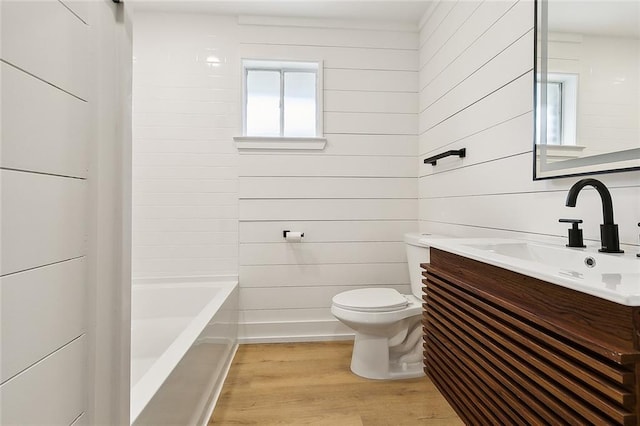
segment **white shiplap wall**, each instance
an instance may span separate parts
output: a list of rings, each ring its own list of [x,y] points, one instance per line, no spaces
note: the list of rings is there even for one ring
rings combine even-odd
[[[127,424],[129,413],[129,337],[130,262],[129,226],[131,56],[130,21],[126,6],[108,1],[93,2],[64,0],[56,1],[0,1],[0,93],[1,97],[0,216],[0,424]]]
[[[240,18],[240,57],[300,60],[322,60],[324,67],[324,133],[328,142],[323,152],[243,151],[239,159],[240,236],[240,339],[246,341],[323,339],[352,334],[349,330],[333,318],[330,312],[331,298],[339,292],[365,286],[386,286],[409,292],[403,233],[417,230],[417,185],[415,159],[417,144],[418,33],[413,27],[379,26],[350,22],[255,18]],[[284,229],[305,232],[303,243],[286,243],[281,235]]]
[[[136,14],[134,79],[134,277],[240,274],[240,336],[243,341],[317,339],[352,333],[330,315],[331,297],[341,291],[364,286],[386,285],[408,292],[408,274],[401,234],[417,230],[417,175],[418,33],[416,28],[392,24],[162,13],[142,11]],[[240,135],[240,59],[323,60],[326,149],[320,151],[237,151],[232,137]],[[300,244],[287,244],[281,237],[284,229],[305,231],[305,241]]]
[[[560,217],[575,217],[584,219],[584,234],[588,244],[599,244],[599,225],[602,221],[600,200],[595,190],[586,190],[580,195],[577,208],[564,207],[567,189],[580,178],[567,178],[539,181],[532,181],[533,99],[533,32],[534,2],[529,0],[494,2],[438,2],[423,19],[420,35],[419,170],[419,218],[422,231],[464,236],[496,236],[563,241],[566,237],[566,225],[557,223]],[[620,238],[630,251],[638,251],[638,220],[640,216],[640,172],[597,175],[610,188],[614,202],[615,218],[620,227]],[[438,166],[424,165],[422,159],[445,150],[467,147],[467,158],[449,158],[438,162]]]
[[[88,391],[86,301],[88,284],[86,267],[88,154],[90,145],[90,85],[89,50],[90,30],[86,8],[76,8],[57,2],[1,2],[0,24],[2,45],[0,65],[2,108],[0,174],[1,196],[0,321],[0,424],[72,424],[87,411],[86,395]]]
[[[134,61],[134,136],[133,173],[133,278],[238,275],[238,155],[233,140],[239,118],[239,70],[237,28],[237,18],[190,14],[172,14],[141,12],[135,16]]]

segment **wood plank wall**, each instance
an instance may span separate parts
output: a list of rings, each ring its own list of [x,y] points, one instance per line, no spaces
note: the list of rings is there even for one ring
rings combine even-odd
[[[417,144],[417,59],[418,35],[416,29],[397,25],[375,26],[353,22],[255,18],[240,19],[240,57],[324,61],[324,133],[328,141],[325,150],[310,152],[242,152],[239,159],[240,237],[240,338],[245,341],[322,339],[352,334],[330,315],[331,297],[342,291],[369,286],[386,286],[409,292],[403,233],[417,230],[417,185],[415,159]],[[284,229],[305,232],[304,242],[286,243],[281,235]]]
[[[421,231],[464,236],[499,236],[562,242],[566,237],[566,226],[557,222],[560,217],[583,218],[584,234],[589,243],[599,244],[599,225],[602,221],[601,204],[596,191],[588,189],[581,194],[576,208],[564,207],[567,189],[580,178],[565,178],[534,182],[532,178],[533,104],[533,47],[534,3],[530,0],[500,2],[482,1],[440,1],[423,17],[420,35],[419,159],[419,217]],[[638,220],[640,216],[640,172],[597,175],[610,189],[613,197],[616,223],[620,225],[620,240],[632,251],[638,251]],[[443,151],[467,147],[467,158],[450,158],[440,161],[436,167],[421,162],[426,157]]]
[[[71,424],[82,419],[86,408],[88,374],[86,369],[87,331],[85,316],[87,285],[86,267],[88,166],[91,132],[90,107],[90,32],[88,7],[84,2],[2,2],[0,9],[2,47],[0,61],[2,104],[1,112],[2,152],[0,159],[1,209],[0,310],[0,424]]]

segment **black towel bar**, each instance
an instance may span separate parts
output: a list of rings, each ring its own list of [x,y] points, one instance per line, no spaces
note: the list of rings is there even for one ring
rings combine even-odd
[[[437,161],[437,160],[450,156],[458,156],[463,159],[466,155],[466,148],[461,148],[463,149],[455,150],[450,150],[445,152],[428,158],[424,160],[425,164],[429,163],[434,166],[436,165]]]

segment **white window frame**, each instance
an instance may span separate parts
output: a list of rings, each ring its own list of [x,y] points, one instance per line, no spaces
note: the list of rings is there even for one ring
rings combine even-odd
[[[241,129],[242,135],[234,138],[239,149],[323,149],[327,143],[323,133],[323,61],[272,60],[258,59],[241,59],[242,70]],[[250,136],[246,134],[247,112],[247,75],[249,70],[279,71],[281,77],[280,94],[281,102],[284,102],[284,85],[282,81],[285,72],[314,72],[316,77],[316,135],[312,137],[296,137],[284,136],[284,107],[281,108],[280,121],[280,136]]]

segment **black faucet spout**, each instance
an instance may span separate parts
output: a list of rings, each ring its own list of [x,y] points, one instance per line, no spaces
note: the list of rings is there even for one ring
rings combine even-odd
[[[570,189],[566,201],[566,206],[571,207],[576,207],[577,197],[580,191],[586,186],[592,186],[597,190],[602,200],[603,216],[603,224],[614,224],[612,198],[610,193],[606,186],[600,180],[589,178],[587,179],[583,179],[574,184]]]
[[[605,185],[601,181],[591,178],[587,178],[576,182],[570,189],[566,199],[566,207],[575,207],[578,195],[585,186],[592,186],[597,190],[601,198],[603,215],[603,223],[600,227],[601,231],[601,243],[602,247],[599,251],[610,253],[623,253],[619,246],[619,239],[618,226],[614,223],[613,206],[611,194]]]

